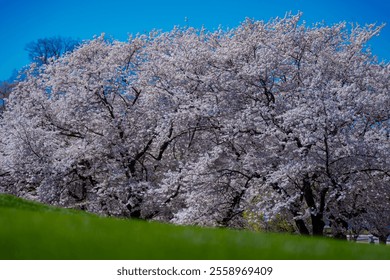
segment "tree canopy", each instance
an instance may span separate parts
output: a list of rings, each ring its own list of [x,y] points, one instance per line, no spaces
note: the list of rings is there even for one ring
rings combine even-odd
[[[76,40],[68,37],[55,36],[55,37],[41,38],[35,41],[30,42],[25,46],[25,50],[26,50],[31,61],[40,64],[47,64],[51,58],[56,59],[68,52],[72,51],[81,43]]]

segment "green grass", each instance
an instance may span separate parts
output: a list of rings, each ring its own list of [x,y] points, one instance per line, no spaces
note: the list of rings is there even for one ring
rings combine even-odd
[[[109,218],[104,218],[78,211],[57,208],[27,201],[7,195],[0,195],[0,259],[141,259],[295,259],[390,259],[390,246],[384,246],[352,243],[327,239],[307,238],[296,236],[276,234],[264,234],[244,231],[178,226],[140,221]]]

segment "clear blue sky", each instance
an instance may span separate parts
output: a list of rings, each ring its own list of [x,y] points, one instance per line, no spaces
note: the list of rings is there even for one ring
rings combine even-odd
[[[186,25],[185,18],[188,18],[187,25],[198,27],[204,26],[211,31],[219,26],[234,28],[247,17],[259,20],[267,20],[276,16],[283,17],[288,10],[294,12],[303,11],[303,19],[309,23],[324,21],[328,24],[344,21],[362,24],[371,23],[388,23],[380,37],[374,39],[371,44],[374,53],[381,59],[390,60],[390,0],[371,0],[367,1],[337,0],[240,0],[236,1],[224,0],[198,0],[194,1],[190,0],[175,1],[163,0],[158,1],[150,0],[126,1],[122,0],[94,1],[72,0],[0,0],[0,33],[2,37],[0,45],[0,80],[7,79],[12,73],[13,69],[18,69],[28,63],[28,57],[24,49],[26,43],[41,38],[60,35],[81,39],[89,39],[104,32],[119,40],[125,40],[128,34],[133,34],[147,32],[153,29],[169,30],[176,25]]]

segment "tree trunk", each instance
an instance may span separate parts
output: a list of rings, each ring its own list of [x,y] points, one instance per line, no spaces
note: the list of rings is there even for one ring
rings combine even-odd
[[[347,240],[347,235],[344,233],[348,231],[348,223],[344,220],[340,218],[336,218],[334,221],[334,222],[337,226],[337,228],[341,228],[345,230],[340,230],[334,233],[333,237],[337,239],[343,240]]]
[[[379,244],[384,244],[385,246],[387,241],[388,235],[380,235],[382,236],[378,236],[379,240]]]
[[[314,215],[312,213],[311,218],[313,230],[313,236],[323,236],[323,234],[325,223],[323,222],[322,215],[319,214],[315,215]]]
[[[311,214],[311,219],[313,231],[313,235],[316,236],[323,236],[323,232],[325,224],[323,220],[323,215],[321,211],[322,210],[317,209],[316,203],[315,202],[311,184],[310,179],[308,175],[306,175],[303,180],[303,191],[305,200],[307,205],[310,209],[310,211],[314,214]]]
[[[295,222],[300,234],[303,235],[310,235],[310,233],[305,224],[303,220],[295,220]]]

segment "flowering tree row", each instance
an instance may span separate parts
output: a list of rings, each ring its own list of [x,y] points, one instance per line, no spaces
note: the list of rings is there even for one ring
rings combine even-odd
[[[180,224],[193,224],[242,228],[283,228],[304,234],[323,235],[325,225],[330,226],[332,236],[343,237],[348,233],[357,235],[365,228],[384,241],[390,233],[390,140],[390,65],[378,62],[367,47],[368,40],[379,33],[381,27],[369,26],[348,28],[345,24],[305,26],[298,15],[266,22],[247,20],[234,30],[210,32],[188,28],[130,38],[128,42],[108,41],[102,36],[85,43],[72,52],[39,67],[32,64],[26,78],[14,87],[1,120],[0,141],[0,185],[3,191],[61,206],[78,208],[102,214],[168,221]]]

